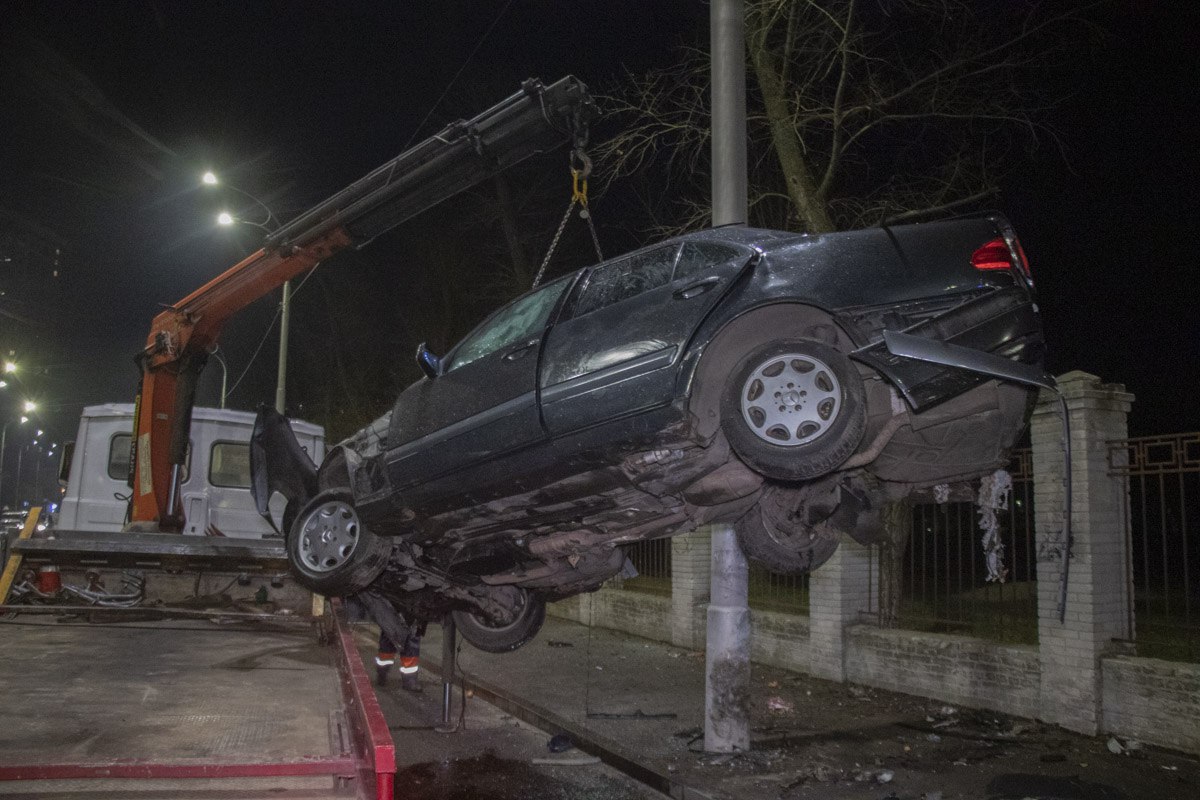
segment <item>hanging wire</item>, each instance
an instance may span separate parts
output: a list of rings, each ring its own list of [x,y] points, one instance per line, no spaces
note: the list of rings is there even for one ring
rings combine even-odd
[[[273,317],[253,353],[242,372],[231,387],[226,392],[226,399],[231,395],[246,376],[263,347],[268,340],[275,326],[281,315],[282,307],[277,306]],[[318,262],[308,273],[292,292],[292,300],[297,295],[320,265]]]
[[[447,95],[455,83],[465,70],[493,30],[512,5],[513,0],[508,1],[479,40],[471,52],[419,124],[413,131],[409,138],[401,149],[403,151],[408,149],[417,134],[428,121],[434,112]]]

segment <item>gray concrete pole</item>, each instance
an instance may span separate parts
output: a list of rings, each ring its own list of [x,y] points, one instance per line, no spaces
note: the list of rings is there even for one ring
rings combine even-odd
[[[746,99],[744,25],[745,12],[743,0],[712,0],[710,14],[711,81],[712,87],[712,197],[714,226],[747,222],[748,208],[746,133]]]
[[[711,752],[730,752],[749,749],[750,624],[748,605],[748,566],[731,524],[711,527],[711,588],[707,619],[705,750]],[[746,107],[745,94],[744,9],[743,0],[712,0],[710,16],[712,72],[712,194],[714,226],[747,221]]]
[[[0,429],[0,487],[2,485],[4,462],[7,429],[11,420],[5,422],[2,429]],[[0,507],[3,507],[3,496],[0,492]]]
[[[747,603],[748,589],[748,566],[731,524],[711,526],[712,548],[712,568],[710,602],[707,614],[705,748],[709,752],[726,752],[749,750],[750,642],[750,621]]]
[[[286,398],[286,382],[288,347],[288,336],[290,320],[292,288],[290,280],[283,284],[283,291],[281,309],[281,320],[277,383],[275,401],[276,411],[281,414],[285,414]]]

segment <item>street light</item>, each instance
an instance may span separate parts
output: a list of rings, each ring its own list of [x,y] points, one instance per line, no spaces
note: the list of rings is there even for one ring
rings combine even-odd
[[[26,414],[36,411],[37,407],[36,403],[32,401],[26,400],[23,405],[23,409]]]
[[[277,412],[283,414],[286,404],[286,380],[292,289],[291,280],[284,282],[282,289],[280,336],[275,404]],[[278,229],[279,223],[269,206],[256,196],[225,182],[222,186],[248,198],[261,207],[266,213],[266,219],[260,223],[240,218],[227,211],[222,212],[217,216],[218,225],[229,226],[238,223],[246,224],[258,227],[268,232]],[[202,183],[209,186],[216,186],[219,182],[215,173],[207,170],[202,177]],[[225,393],[223,380],[222,399],[222,409],[224,406]]]
[[[12,361],[4,361],[4,372],[7,374],[11,374],[16,373],[17,369],[17,364]]]
[[[231,225],[235,221],[258,226],[270,231],[280,226],[269,206],[255,195],[228,183],[219,184],[224,188],[244,196],[256,204],[267,214],[262,223],[258,223],[238,218],[227,212],[222,212],[218,219],[219,223],[223,225]],[[202,177],[202,184],[209,186],[217,186],[219,182],[215,173],[208,171]],[[222,218],[230,218],[224,222]]]

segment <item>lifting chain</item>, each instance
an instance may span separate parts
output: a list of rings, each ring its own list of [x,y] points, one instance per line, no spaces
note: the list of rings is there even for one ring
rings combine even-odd
[[[547,267],[557,248],[566,225],[577,203],[580,207],[579,216],[587,222],[597,257],[597,262],[604,261],[597,233],[588,203],[588,178],[591,173],[593,164],[590,158],[582,148],[578,146],[571,151],[570,162],[570,170],[572,177],[572,196],[545,256],[533,281],[531,288],[536,288],[540,283]]]

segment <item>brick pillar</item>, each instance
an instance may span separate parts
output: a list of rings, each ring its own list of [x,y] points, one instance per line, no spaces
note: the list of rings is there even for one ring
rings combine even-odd
[[[670,640],[674,645],[695,650],[703,649],[705,641],[704,614],[697,614],[697,609],[705,605],[709,596],[711,567],[711,539],[708,527],[702,527],[697,530],[671,539],[671,566],[672,606]]]
[[[1073,544],[1068,580],[1065,622],[1060,622],[1058,613],[1062,571],[1064,490],[1061,417],[1057,395],[1042,391],[1031,422],[1036,518],[1038,618],[1042,718],[1072,730],[1095,736],[1101,730],[1101,657],[1112,648],[1113,638],[1129,638],[1125,516],[1128,506],[1123,496],[1127,489],[1122,479],[1108,475],[1107,441],[1127,438],[1127,416],[1134,398],[1119,384],[1104,384],[1096,376],[1075,370],[1057,379],[1067,402],[1071,433],[1073,510],[1072,521]]]
[[[811,574],[809,591],[810,673],[818,677],[842,682],[846,681],[846,628],[860,621],[862,612],[869,611],[875,593],[871,584],[878,582],[877,571],[872,563],[872,549],[861,544],[842,534],[840,546],[830,559]]]

